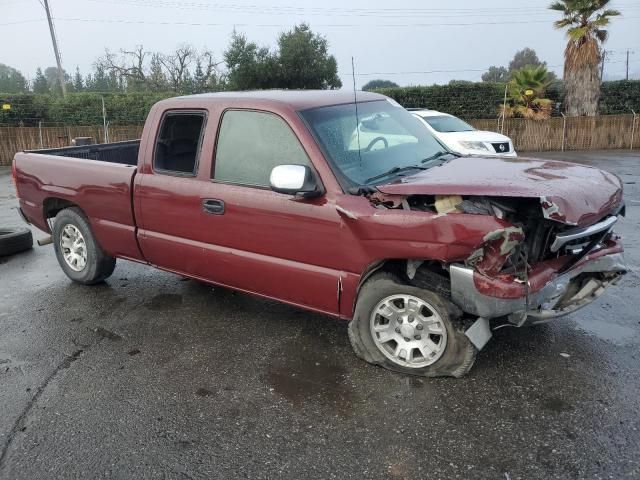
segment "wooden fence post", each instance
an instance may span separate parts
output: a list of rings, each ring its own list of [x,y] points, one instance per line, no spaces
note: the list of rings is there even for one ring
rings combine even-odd
[[[635,132],[635,128],[637,115],[635,111],[633,109],[632,111],[633,115],[632,124],[631,138],[630,145],[630,150],[633,150],[634,136]]]

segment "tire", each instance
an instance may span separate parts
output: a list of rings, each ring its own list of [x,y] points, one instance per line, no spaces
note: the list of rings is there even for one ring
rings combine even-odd
[[[390,273],[382,272],[374,275],[362,286],[357,302],[354,317],[349,326],[349,337],[353,348],[357,356],[367,362],[400,373],[429,377],[449,376],[459,378],[466,374],[474,363],[477,351],[458,325],[455,310],[442,296],[426,289],[403,283]],[[419,306],[419,315],[410,315],[404,318],[403,323],[388,319],[378,314],[380,306],[399,301],[401,306],[405,300],[395,297],[405,297],[410,304]],[[372,323],[384,329],[386,325],[397,325],[391,330],[385,331],[385,335],[391,335],[399,341],[391,340],[383,344],[373,338]],[[404,348],[405,357],[391,358],[394,348]],[[409,339],[411,343],[402,343],[407,332],[413,332],[408,335],[421,334]],[[415,338],[426,344],[423,350],[417,350]],[[402,311],[408,312],[406,303]],[[423,351],[428,352],[427,356],[422,355]],[[431,346],[438,346],[431,351]],[[398,332],[401,327],[406,329]]]
[[[32,248],[33,244],[33,239],[31,231],[27,228],[0,228],[0,256],[9,256]]]
[[[56,215],[53,230],[53,238],[54,248],[58,262],[67,276],[75,282],[86,285],[92,285],[102,282],[112,274],[115,268],[116,259],[106,254],[101,248],[91,230],[89,223],[80,209],[73,207],[62,210]],[[63,245],[69,245],[69,232],[76,233],[79,231],[80,235],[73,238],[82,238],[84,246],[78,248],[76,258],[83,257],[85,262],[74,263],[74,261],[69,262],[64,256],[71,251]]]

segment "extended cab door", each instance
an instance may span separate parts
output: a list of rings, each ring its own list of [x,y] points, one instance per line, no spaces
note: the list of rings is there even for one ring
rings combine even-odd
[[[138,225],[138,240],[144,256],[150,264],[177,272],[185,273],[194,272],[202,260],[202,248],[198,246],[198,237],[197,232],[201,201],[198,191],[205,183],[198,180],[198,173],[201,169],[200,160],[208,152],[203,143],[209,113],[205,110],[173,109],[157,114],[160,118],[158,130],[151,139],[153,147],[148,148],[145,154],[146,158],[136,177],[136,186],[134,195],[136,220]]]
[[[306,199],[273,192],[268,185],[271,169],[279,164],[301,164],[313,166],[299,139],[282,117],[269,112],[246,110],[226,110],[221,117],[213,166],[208,186],[201,192],[203,205],[200,217],[203,239],[209,246],[206,260],[201,266],[200,274],[216,282],[328,313],[338,313],[340,249],[339,240],[340,219],[334,207],[329,205],[325,197]]]

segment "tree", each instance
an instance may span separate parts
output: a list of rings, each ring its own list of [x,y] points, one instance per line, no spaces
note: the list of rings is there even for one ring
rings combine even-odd
[[[196,60],[197,55],[195,49],[189,45],[182,45],[176,49],[174,53],[167,55],[157,55],[159,61],[163,66],[168,75],[171,89],[176,92],[186,90],[188,90],[189,80],[190,75],[188,70],[190,65]]]
[[[314,34],[306,23],[295,26],[293,30],[281,34],[278,40],[278,61],[280,72],[280,88],[299,89],[333,89],[342,87],[342,83],[337,74],[337,62],[334,56],[328,54],[328,42],[326,38],[318,34]]]
[[[143,45],[138,45],[132,50],[127,50],[121,49],[119,53],[115,53],[111,52],[107,49],[104,56],[98,59],[97,63],[109,76],[118,78],[118,83],[122,81],[126,83],[127,90],[136,91],[144,88],[148,83],[146,71],[146,58],[151,54],[145,51]]]
[[[601,61],[601,45],[607,40],[608,32],[605,27],[609,25],[611,17],[620,15],[619,11],[606,8],[611,0],[562,0],[552,3],[549,8],[562,13],[563,18],[553,23],[557,29],[567,28],[568,43],[565,50],[564,77],[566,94],[565,99],[565,108],[568,114],[573,116],[582,115],[595,116],[597,113],[601,82],[599,65]]]
[[[508,69],[502,66],[491,66],[481,77],[483,82],[508,82],[511,77],[512,72],[519,70],[527,66],[546,66],[547,64],[539,59],[535,50],[529,48],[525,48],[516,52],[509,64]],[[547,72],[551,80],[556,80],[556,75],[552,72]]]
[[[76,92],[80,92],[84,90],[85,86],[84,80],[81,73],[78,66],[77,68],[76,66],[76,71],[74,75],[73,82],[73,90]]]
[[[62,90],[59,82],[58,67],[52,66],[48,67],[44,70],[44,76],[46,79],[48,86],[48,92],[60,95],[62,94]],[[63,69],[63,77],[66,85],[70,87],[70,91],[73,88],[71,82],[71,77]]]
[[[328,42],[324,37],[313,33],[306,24],[300,24],[290,31],[282,33],[278,39],[278,49],[272,53],[267,47],[259,47],[256,43],[248,41],[245,35],[234,31],[228,48],[224,53],[224,59],[228,70],[227,79],[229,88],[239,90],[275,88],[298,89],[317,89],[338,88],[342,85],[337,73],[337,63],[335,57],[328,54]]]
[[[173,52],[168,54],[147,51],[140,45],[131,50],[121,49],[118,54],[106,50],[104,56],[98,59],[96,66],[108,75],[110,83],[116,85],[116,89],[125,89],[129,91],[136,91],[149,90],[158,92],[171,91],[179,93],[191,93],[193,89],[193,79],[190,73],[190,68],[198,62],[205,65],[203,72],[204,77],[202,80],[207,86],[218,85],[217,73],[211,52],[207,51],[200,53],[191,45],[185,44],[180,46]]]
[[[89,75],[86,82],[86,86],[87,90],[95,92],[106,92],[111,91],[111,86],[107,75],[104,68],[101,64],[96,64],[93,75]]]
[[[483,82],[506,82],[509,76],[506,68],[501,66],[500,67],[494,66],[490,66],[488,71],[482,74],[481,78]]]
[[[196,58],[196,67],[192,82],[193,82],[193,93],[201,93],[220,90],[223,86],[223,76],[217,72],[218,65],[223,62],[216,63],[212,52],[206,50]]]
[[[41,68],[38,67],[35,76],[32,87],[34,93],[38,93],[42,94],[45,93],[49,93],[49,85],[47,79],[44,75]]]
[[[379,79],[375,79],[366,83],[362,88],[363,91],[371,91],[376,89],[385,88],[397,88],[400,86],[394,82],[389,80]]]
[[[193,77],[193,89],[192,93],[203,93],[207,91],[206,78],[205,73],[202,67],[202,63],[199,58],[196,62],[196,66]]]
[[[546,66],[546,62],[540,61],[535,50],[529,48],[525,48],[520,50],[515,53],[513,58],[509,64],[508,70],[511,72],[522,69],[527,66]]]
[[[549,119],[552,109],[552,101],[544,97],[551,82],[548,71],[545,66],[527,66],[512,72],[511,79],[508,84],[508,96],[510,102],[502,112],[507,117],[519,117],[540,120]]]
[[[228,88],[235,90],[274,88],[278,87],[278,62],[274,55],[270,53],[268,48],[260,47],[254,42],[249,42],[245,35],[233,31],[230,44],[224,54],[225,63],[228,70],[227,76]]]
[[[168,82],[165,74],[163,68],[160,58],[159,54],[153,54],[151,60],[150,65],[150,69],[148,77],[148,83],[152,90],[157,91],[168,91],[169,89]]]
[[[24,76],[19,71],[12,67],[0,63],[0,92],[5,93],[21,93],[27,91],[27,82]]]

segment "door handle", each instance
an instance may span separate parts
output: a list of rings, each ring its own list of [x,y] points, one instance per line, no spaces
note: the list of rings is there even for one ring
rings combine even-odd
[[[224,203],[222,200],[214,199],[204,199],[202,202],[202,206],[205,213],[213,214],[216,215],[220,215],[224,214]]]

